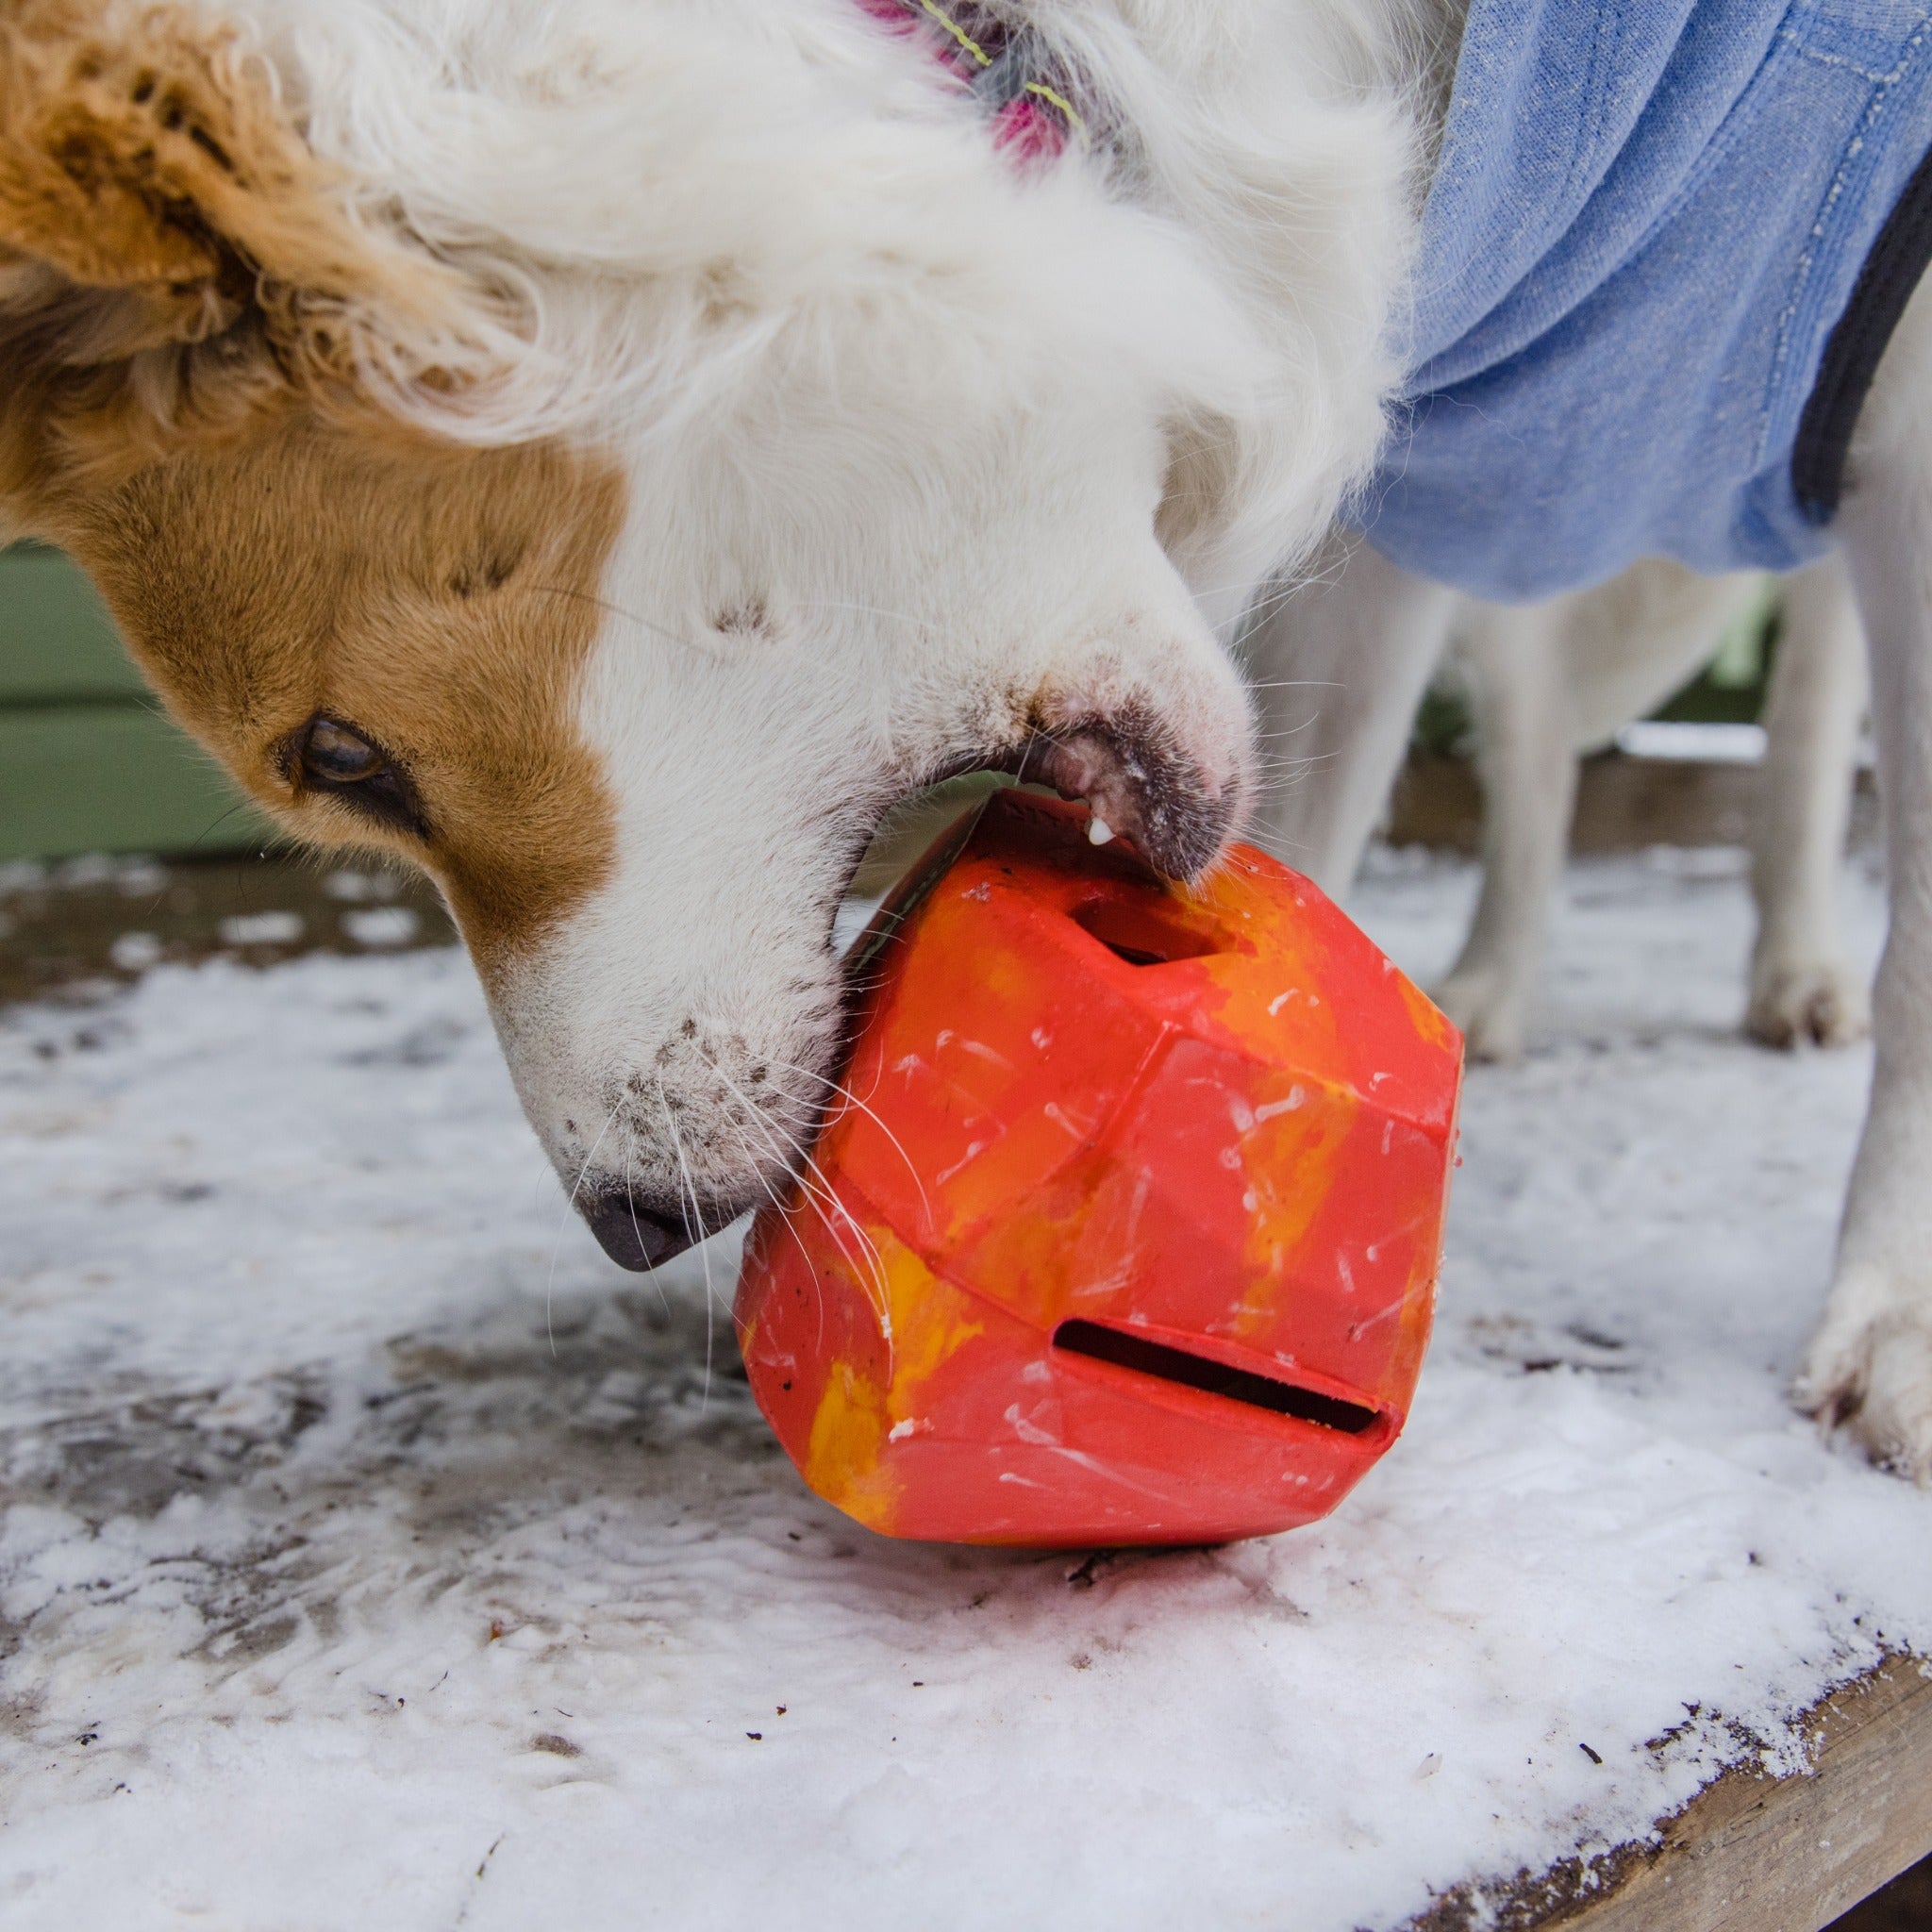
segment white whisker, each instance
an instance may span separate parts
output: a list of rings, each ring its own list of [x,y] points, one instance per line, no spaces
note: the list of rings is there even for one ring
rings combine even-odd
[[[887,1337],[891,1333],[890,1302],[883,1260],[872,1237],[844,1207],[804,1142],[778,1123],[766,1122],[761,1110],[752,1106],[739,1088],[708,1054],[708,1062],[746,1110],[747,1119],[761,1130],[777,1152],[773,1133],[784,1133],[800,1165],[792,1170],[801,1191],[849,1264],[858,1269],[859,1265],[844,1243],[832,1214],[842,1219],[867,1256],[874,1292],[870,1297]]]
[[[557,1357],[553,1316],[555,1274],[563,1233],[591,1164],[615,1120],[615,1109],[607,1108],[604,1124],[598,1136],[581,1159],[575,1178],[567,1195],[563,1212],[559,1217],[554,1241],[546,1285],[546,1332],[553,1359]]]
[[[699,1256],[704,1274],[706,1316],[706,1351],[704,1390],[701,1401],[700,1416],[707,1414],[711,1383],[714,1331],[713,1309],[713,1289],[708,1242],[708,1236],[699,1205],[699,1197],[685,1157],[681,1139],[659,1075],[656,1080],[659,1104],[666,1123],[680,1174],[680,1212],[688,1194],[691,1215],[688,1227],[697,1229]]]
[[[851,1106],[864,1113],[886,1137],[906,1166],[918,1191],[928,1228],[933,1225],[930,1203],[920,1173],[896,1134],[880,1115],[850,1088],[839,1080],[796,1063],[774,1059],[774,1064],[819,1081]]]

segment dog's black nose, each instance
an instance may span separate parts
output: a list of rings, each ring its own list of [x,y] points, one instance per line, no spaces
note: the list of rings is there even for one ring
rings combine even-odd
[[[669,1260],[724,1224],[694,1216],[681,1208],[668,1211],[630,1193],[615,1192],[579,1199],[578,1209],[608,1257],[626,1270],[646,1271]]]

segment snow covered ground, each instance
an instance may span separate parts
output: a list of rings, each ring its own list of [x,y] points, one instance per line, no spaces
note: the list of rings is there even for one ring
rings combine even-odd
[[[766,1437],[691,1257],[657,1285],[617,1274],[571,1220],[517,1113],[467,965],[453,954],[160,970],[107,1005],[0,1014],[0,1457],[9,1504],[0,1542],[0,1924],[292,1928],[911,1927],[1253,1925],[1297,1932],[1397,1925],[1441,1890],[1626,1839],[1738,1757],[1792,1758],[1790,1715],[1892,1645],[1932,1646],[1932,1500],[1820,1443],[1782,1393],[1819,1295],[1868,1068],[1863,1055],[1772,1057],[1737,1040],[1747,909],[1735,854],[1603,861],[1573,873],[1542,1041],[1524,1068],[1473,1073],[1438,1340],[1408,1435],[1329,1524],[1223,1551],[1077,1559],[891,1545],[813,1500]],[[1443,966],[1474,888],[1466,867],[1383,857],[1356,909],[1412,971]],[[1860,878],[1853,909],[1867,957],[1880,927],[1876,888]]]

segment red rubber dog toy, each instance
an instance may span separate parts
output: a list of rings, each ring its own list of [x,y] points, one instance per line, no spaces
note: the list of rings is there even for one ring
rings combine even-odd
[[[1455,1028],[1333,905],[1296,874],[1245,846],[1192,891],[1161,883],[1123,848],[1090,844],[1085,808],[1008,790],[952,829],[887,904],[854,955],[863,992],[846,1104],[824,1125],[805,1187],[754,1224],[737,1299],[743,1352],[756,1399],[811,1488],[862,1523],[891,1536],[1055,1546],[1214,1541],[1285,1530],[1329,1512],[1402,1429],[1429,1334],[1454,1140],[1462,1045]]]

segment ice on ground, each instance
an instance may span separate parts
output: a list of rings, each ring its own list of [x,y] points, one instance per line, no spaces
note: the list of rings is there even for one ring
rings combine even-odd
[[[729,1296],[733,1256],[690,1257],[655,1284],[617,1274],[573,1221],[518,1115],[468,966],[450,954],[159,970],[108,1005],[0,1014],[0,1441],[9,1504],[0,1542],[0,1921],[9,1926],[378,1928],[897,1927],[1253,1925],[1297,1932],[1397,1925],[1440,1890],[1626,1840],[1731,1760],[1799,1761],[1792,1714],[1892,1646],[1932,1646],[1932,1500],[1819,1441],[1783,1394],[1819,1296],[1870,1063],[1861,1056],[1772,1056],[1738,1039],[1748,916],[1737,862],[1660,856],[1573,872],[1542,1041],[1524,1068],[1473,1072],[1438,1338],[1408,1435],[1328,1524],[1223,1551],[1089,1559],[925,1548],[877,1541],[815,1501],[769,1441],[704,1295]],[[1474,884],[1463,866],[1382,858],[1356,909],[1405,964],[1424,974],[1447,964]],[[1857,880],[1854,919],[1868,958],[1882,921],[1876,888]]]

